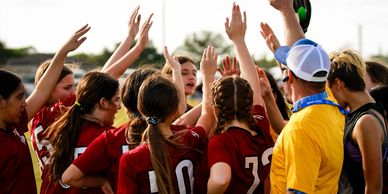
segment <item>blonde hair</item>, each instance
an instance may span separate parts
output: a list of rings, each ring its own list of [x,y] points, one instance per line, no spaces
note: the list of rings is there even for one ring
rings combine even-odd
[[[357,52],[353,50],[343,50],[345,51],[335,52],[330,54],[331,65],[331,69],[328,78],[328,83],[330,87],[333,84],[335,79],[337,78],[344,82],[347,88],[352,91],[361,91],[365,89],[365,84],[364,77],[366,73],[366,66],[364,61],[361,55]]]
[[[360,77],[364,78],[366,71],[366,66],[365,62],[362,57],[361,54],[356,51],[352,50],[345,50],[341,52],[335,52],[330,55],[330,58],[332,63],[331,68],[337,68],[341,66],[345,66],[350,72],[352,66],[356,67],[357,72]]]

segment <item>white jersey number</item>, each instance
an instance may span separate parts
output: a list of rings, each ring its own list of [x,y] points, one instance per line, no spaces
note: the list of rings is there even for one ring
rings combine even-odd
[[[183,170],[186,166],[187,169],[191,188],[190,193],[193,193],[194,176],[193,171],[194,173],[193,164],[190,160],[183,160],[176,166],[175,171],[179,189],[179,193],[181,194],[185,194],[188,193],[185,184]],[[148,172],[149,176],[150,188],[151,193],[156,193],[158,192],[158,188],[156,178],[155,171],[150,171]]]
[[[260,183],[260,179],[258,175],[258,158],[257,156],[253,156],[251,157],[245,157],[245,168],[249,169],[251,165],[249,164],[252,164],[252,174],[254,178],[254,180],[251,186],[247,192],[248,194],[252,194]],[[264,166],[270,163],[269,158],[270,155],[272,155],[273,150],[272,146],[271,148],[268,148],[262,155],[261,162],[262,160],[262,165]]]

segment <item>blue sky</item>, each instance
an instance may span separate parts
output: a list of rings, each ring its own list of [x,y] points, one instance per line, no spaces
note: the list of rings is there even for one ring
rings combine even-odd
[[[229,41],[224,31],[224,22],[226,17],[230,15],[233,0],[108,0],[0,0],[0,40],[4,42],[10,47],[34,46],[40,52],[54,52],[66,41],[70,34],[87,22],[93,29],[87,34],[88,40],[75,52],[99,53],[104,47],[111,48],[125,37],[129,15],[135,6],[140,5],[143,19],[151,12],[155,13],[153,19],[154,23],[150,32],[150,37],[160,51],[163,44],[162,4],[165,3],[165,34],[164,43],[172,50],[181,45],[187,34],[208,30],[220,33]],[[388,1],[384,0],[311,0],[313,12],[312,18],[307,37],[321,44],[328,52],[344,48],[359,50],[358,32],[359,26],[362,26],[362,52],[365,57],[375,54],[388,54],[388,11]],[[259,32],[259,23],[263,21],[268,22],[282,41],[283,37],[283,24],[279,13],[269,5],[268,0],[238,0],[241,9],[247,11],[248,21],[248,28],[246,36],[247,44],[251,52],[256,56],[270,55]]]

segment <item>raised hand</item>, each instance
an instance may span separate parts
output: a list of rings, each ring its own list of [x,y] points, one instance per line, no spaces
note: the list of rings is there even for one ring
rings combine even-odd
[[[247,29],[246,20],[246,12],[243,13],[243,17],[241,16],[240,7],[235,3],[233,4],[232,13],[232,17],[230,22],[228,17],[227,19],[226,17],[225,26],[225,30],[230,40],[231,40],[234,42],[242,39],[243,41],[245,37],[246,27]]]
[[[178,91],[180,98],[179,106],[178,111],[178,115],[182,115],[186,110],[187,108],[186,99],[184,91],[184,87],[182,78],[181,69],[181,65],[179,62],[177,57],[171,57],[168,51],[167,47],[164,47],[163,54],[166,61],[166,65],[170,66],[170,67],[172,70],[172,75],[173,81],[176,86],[178,89]]]
[[[74,33],[66,43],[64,44],[60,50],[67,54],[68,53],[75,50],[76,49],[86,40],[86,37],[81,37],[84,35],[90,30],[90,25],[89,27],[87,23],[86,25],[85,25]]]
[[[256,66],[256,69],[259,76],[260,81],[261,95],[264,99],[265,99],[271,95],[272,95],[272,89],[269,81],[264,70],[263,69]]]
[[[278,39],[269,25],[266,23],[261,22],[260,27],[261,28],[260,32],[263,37],[264,38],[269,49],[274,53],[276,49],[280,47],[280,43]]]
[[[209,46],[206,49],[205,47],[200,64],[200,70],[202,74],[203,80],[203,86],[202,88],[203,92],[202,101],[201,114],[196,125],[201,126],[205,129],[207,135],[213,130],[216,125],[216,120],[212,103],[211,85],[213,84],[216,71],[217,71],[217,55],[215,52],[213,47]]]
[[[281,14],[285,25],[285,41],[286,45],[290,46],[292,45],[297,41],[303,38],[305,38],[305,35],[301,26],[295,14],[293,3],[294,0],[268,0],[271,5],[271,6],[280,11]],[[307,24],[307,26],[303,26],[305,27],[309,26]],[[302,24],[306,25],[307,23]]]
[[[128,35],[133,38],[136,36],[139,31],[139,28],[141,19],[141,15],[139,13],[140,6],[138,6],[132,11],[128,25],[128,31],[129,29]]]
[[[153,13],[147,18],[147,19],[142,26],[141,31],[140,29],[140,34],[139,39],[136,45],[141,47],[143,49],[148,46],[149,40],[149,35],[148,33],[153,23],[152,19]]]
[[[236,57],[234,55],[232,59],[227,55],[222,60],[223,68],[219,67],[216,69],[221,73],[222,77],[232,76],[233,75],[240,76],[240,70],[239,70]],[[232,60],[232,65],[231,63]]]
[[[204,50],[200,64],[200,69],[202,74],[204,78],[214,78],[215,74],[217,70],[217,57],[218,57],[214,50],[214,47],[210,46],[204,49]]]
[[[283,10],[289,9],[293,10],[293,1],[295,0],[268,0],[271,6],[280,11],[285,11]]]
[[[166,61],[166,63],[165,65],[171,66],[169,67],[173,70],[171,71],[179,72],[180,75],[181,69],[181,65],[178,60],[178,58],[174,56],[175,57],[170,56],[169,52],[166,46],[165,48],[164,46],[163,55]]]

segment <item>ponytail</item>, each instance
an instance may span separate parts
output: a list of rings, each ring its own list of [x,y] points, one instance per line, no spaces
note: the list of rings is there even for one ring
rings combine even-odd
[[[53,181],[57,181],[61,179],[62,174],[71,163],[73,159],[76,142],[79,136],[81,127],[83,123],[81,107],[77,105],[73,105],[70,109],[66,111],[64,115],[47,129],[47,133],[46,138],[49,139],[53,146],[53,151],[51,154],[48,166],[49,172],[49,178]]]
[[[172,182],[169,161],[169,153],[167,148],[168,146],[167,142],[160,129],[157,125],[150,124],[147,128],[145,136],[147,137],[149,145],[151,156],[151,160],[156,177],[159,191],[160,194],[173,194],[174,190]]]
[[[131,120],[129,122],[127,130],[126,129],[125,134],[126,140],[129,146],[129,150],[130,150],[136,147],[141,143],[144,130],[145,129],[147,128],[147,124],[143,117],[142,118],[139,114],[137,115],[133,115]]]

